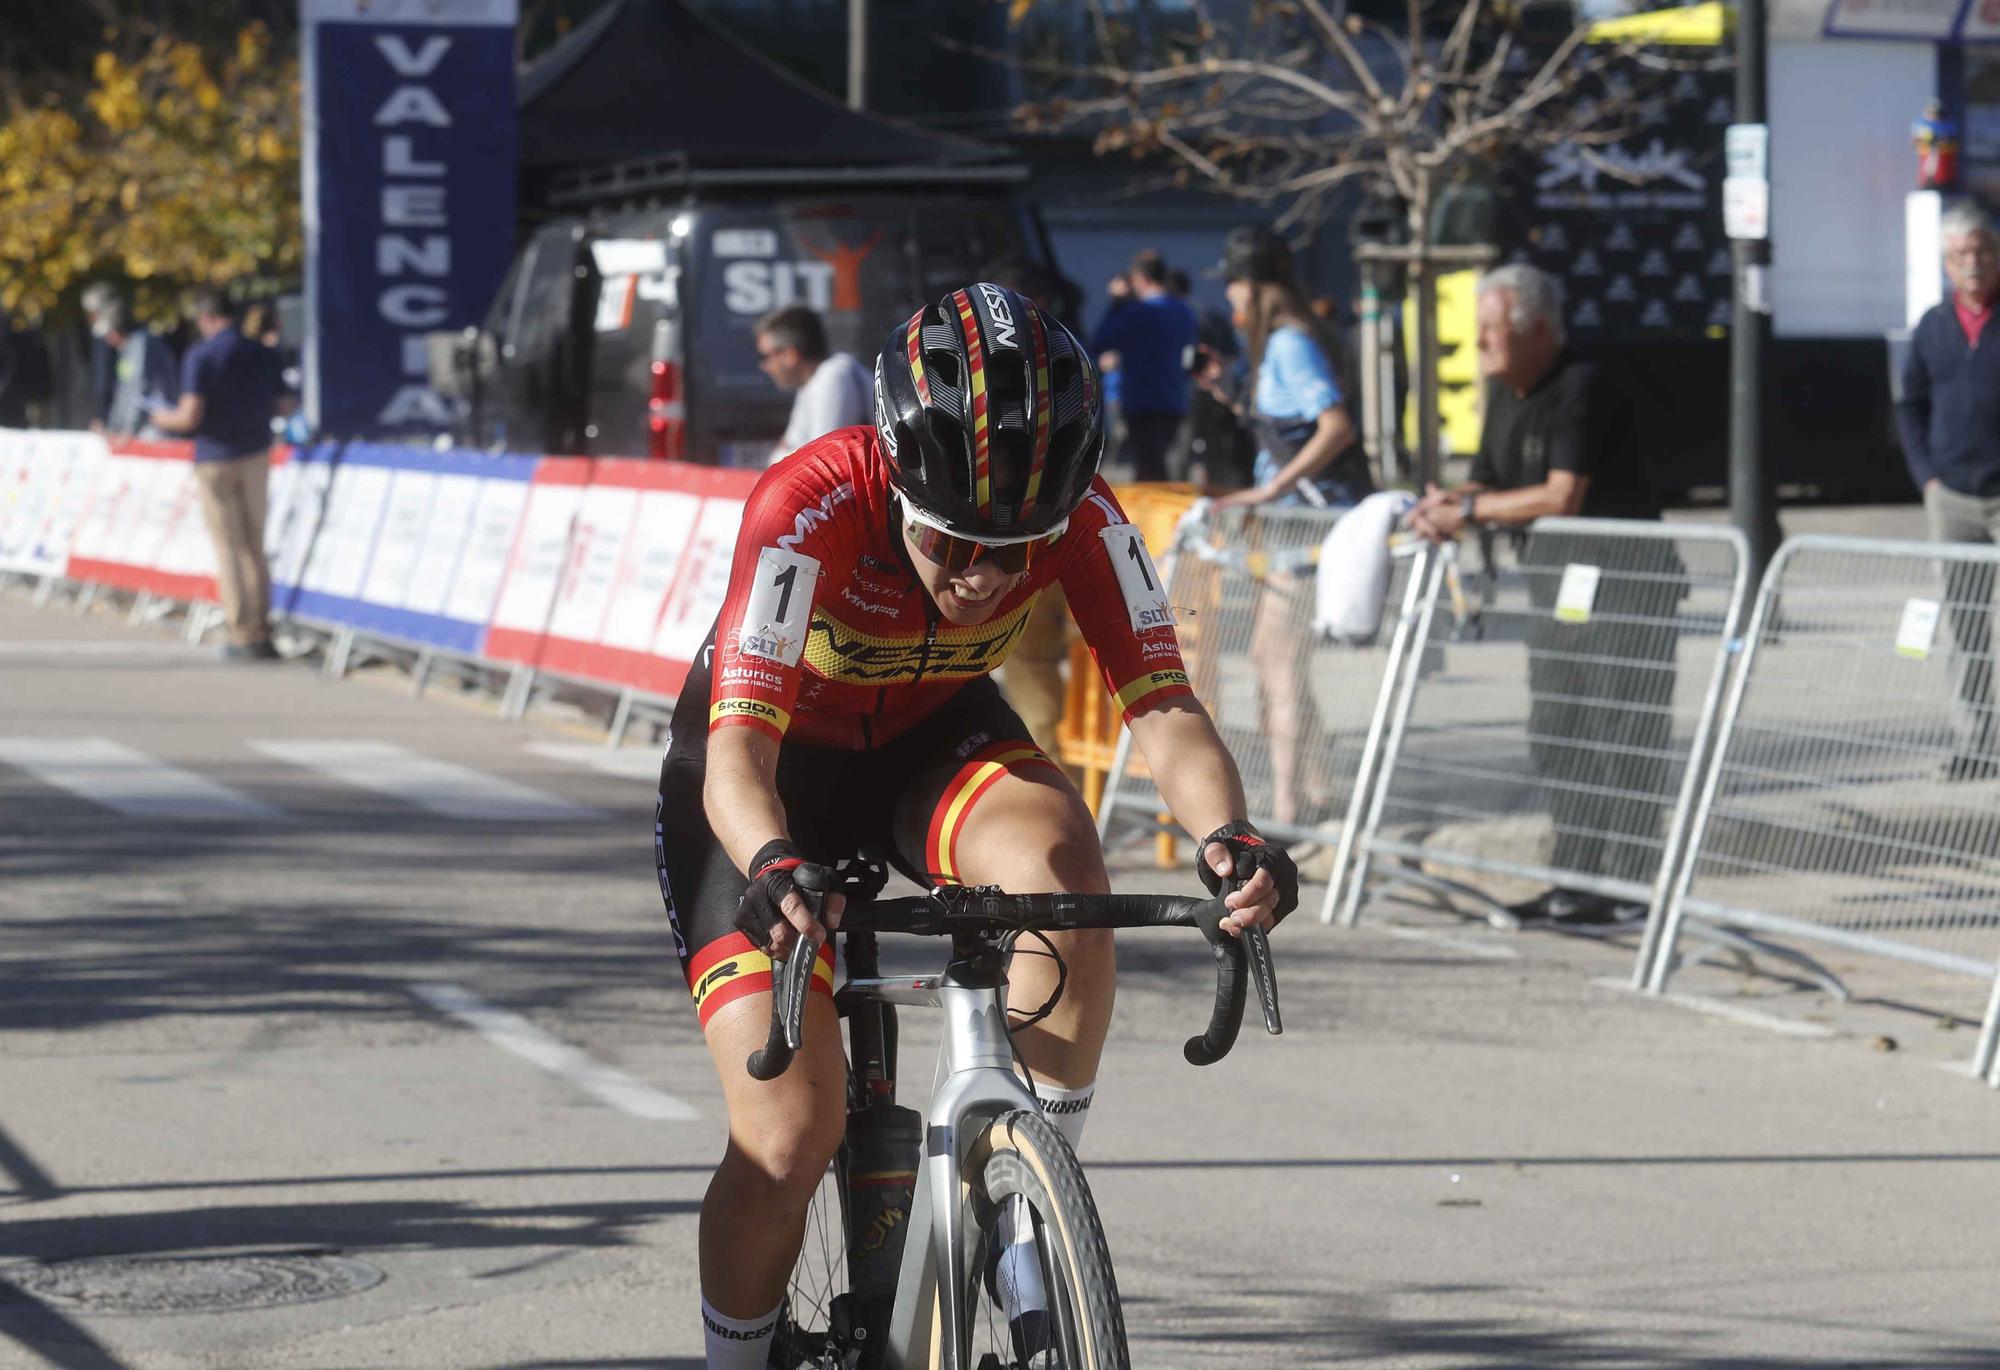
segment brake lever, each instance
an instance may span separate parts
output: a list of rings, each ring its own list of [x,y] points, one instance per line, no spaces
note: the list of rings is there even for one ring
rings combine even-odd
[[[1194,922],[1215,951],[1217,970],[1216,995],[1207,1031],[1184,1042],[1184,1057],[1191,1065],[1204,1066],[1218,1062],[1231,1051],[1239,1032],[1246,1002],[1245,975],[1246,951],[1241,941],[1220,928],[1221,920],[1230,913],[1219,896],[1204,902],[1193,910]]]
[[[1252,982],[1256,990],[1267,1034],[1275,1036],[1283,1032],[1274,962],[1267,929],[1261,926],[1245,929],[1241,938],[1246,950]]]
[[[813,978],[818,946],[810,937],[798,935],[785,961],[772,961],[772,1009],[766,1045],[748,1056],[745,1069],[752,1078],[764,1083],[786,1072],[803,1041],[804,1006]],[[801,881],[797,888],[816,921],[824,909],[825,891],[810,889]]]

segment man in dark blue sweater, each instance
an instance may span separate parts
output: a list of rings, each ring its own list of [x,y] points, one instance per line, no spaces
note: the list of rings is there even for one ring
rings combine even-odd
[[[2000,240],[1985,212],[1967,202],[1948,211],[1943,220],[1944,264],[1953,296],[1925,313],[1913,333],[1897,412],[1906,461],[1923,498],[1933,541],[2000,544],[2000,329],[1985,339],[2000,288]],[[2000,775],[1992,689],[1993,661],[1991,606],[1994,578],[1992,563],[1949,563],[1946,581],[1950,623],[1959,654],[1958,749],[1945,770],[1949,780],[1976,780]]]

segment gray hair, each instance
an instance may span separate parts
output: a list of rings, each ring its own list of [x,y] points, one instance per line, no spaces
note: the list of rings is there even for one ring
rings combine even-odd
[[[1530,265],[1515,263],[1497,268],[1485,274],[1477,284],[1476,293],[1482,296],[1493,291],[1508,291],[1512,297],[1509,320],[1512,331],[1518,333],[1528,331],[1538,321],[1546,322],[1558,344],[1565,340],[1562,286],[1555,277]]]
[[[1961,201],[1947,209],[1941,219],[1941,241],[1963,236],[1983,236],[2000,241],[2000,234],[1996,234],[1993,221],[1983,208],[1973,201]]]
[[[125,303],[121,291],[111,282],[100,280],[87,285],[81,293],[80,304],[86,315],[92,317],[109,313],[115,310],[121,310]]]

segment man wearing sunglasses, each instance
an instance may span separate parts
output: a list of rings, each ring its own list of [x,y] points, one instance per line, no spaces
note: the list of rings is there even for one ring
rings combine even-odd
[[[1038,749],[989,676],[1017,639],[1039,593],[1059,584],[1169,808],[1188,832],[1203,833],[1197,869],[1212,890],[1233,876],[1231,931],[1272,924],[1297,903],[1297,874],[1289,859],[1249,827],[1238,770],[1188,683],[1158,570],[1097,471],[1104,442],[1099,382],[1084,348],[1067,329],[1015,292],[985,282],[952,293],[893,331],[874,368],[874,424],[838,430],[806,445],[767,471],[747,502],[722,613],[676,707],[657,811],[656,854],[663,896],[730,1113],[730,1142],[704,1200],[699,1256],[710,1368],[762,1366],[812,1194],[843,1133],[845,1072],[831,999],[832,947],[822,945],[803,1049],[785,1075],[758,1083],[743,1068],[768,1028],[771,958],[840,924],[837,895],[816,923],[794,886],[799,869],[878,849],[919,883],[995,884],[1015,892],[1108,892],[1109,881],[1089,810],[1061,770]],[[1015,1036],[1051,1117],[1074,1144],[1086,1119],[1115,990],[1112,934],[1074,931],[1052,937],[1067,974],[1053,1011]],[[1055,996],[1060,971],[1051,957],[1020,955],[1010,972],[1010,1002],[1025,1015]]]

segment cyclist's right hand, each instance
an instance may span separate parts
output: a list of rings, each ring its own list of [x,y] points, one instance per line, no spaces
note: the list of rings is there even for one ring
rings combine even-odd
[[[750,883],[740,901],[735,923],[740,932],[777,961],[788,955],[797,937],[804,936],[817,943],[838,926],[845,899],[839,894],[820,895],[821,915],[816,920],[799,885],[831,890],[838,883],[834,870],[811,862],[789,841],[780,837],[765,844],[752,859],[749,870]]]

